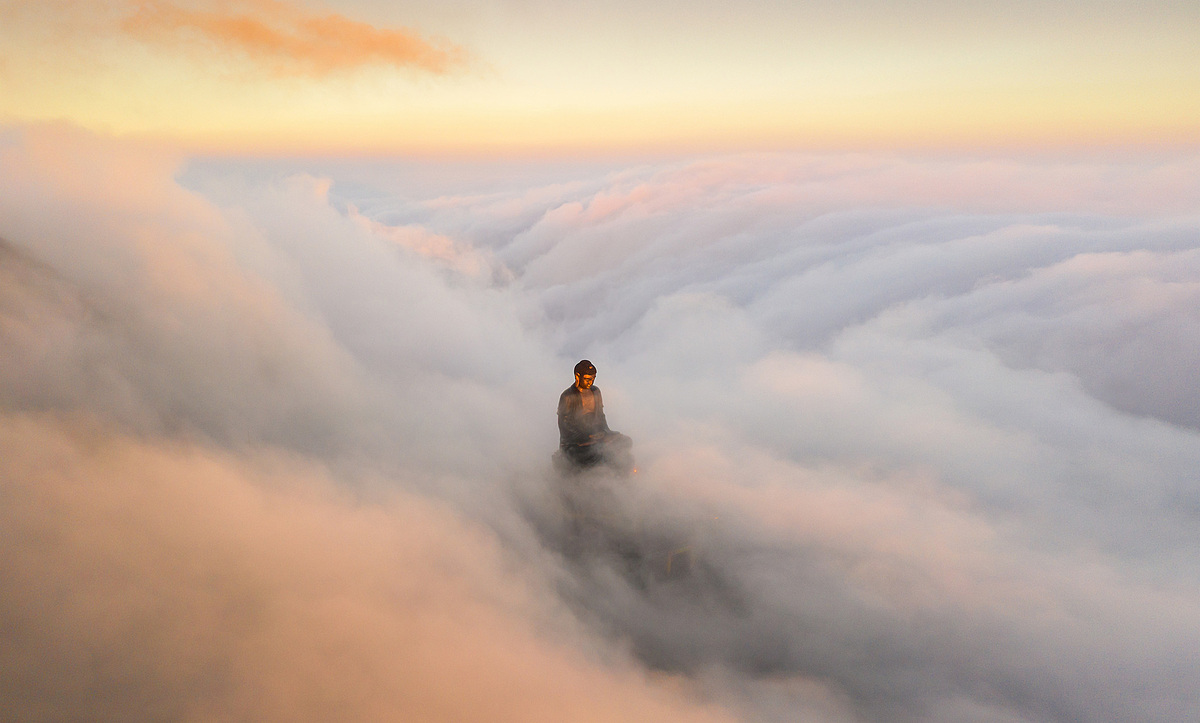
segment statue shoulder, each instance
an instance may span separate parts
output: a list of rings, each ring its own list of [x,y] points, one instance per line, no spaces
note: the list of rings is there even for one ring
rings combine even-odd
[[[578,403],[579,396],[577,388],[573,385],[562,392],[559,398],[559,404],[558,404],[560,411],[565,409]]]

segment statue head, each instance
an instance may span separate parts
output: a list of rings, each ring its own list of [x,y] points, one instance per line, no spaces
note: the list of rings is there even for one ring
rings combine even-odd
[[[590,389],[594,381],[596,374],[596,367],[588,360],[584,359],[577,363],[574,369],[575,381],[575,385],[581,389]]]

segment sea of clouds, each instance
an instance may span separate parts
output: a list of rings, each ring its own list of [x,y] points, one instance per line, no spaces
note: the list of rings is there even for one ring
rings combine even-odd
[[[1187,721],[1200,714],[1200,156],[1153,154],[1078,158],[772,154],[618,162],[189,159],[167,149],[40,126],[0,133],[0,718],[5,720],[854,721]],[[611,426],[633,437],[639,473],[612,483],[627,521],[689,539],[695,574],[641,584],[604,559],[580,565],[545,535],[557,514],[555,402],[581,357],[595,362]]]

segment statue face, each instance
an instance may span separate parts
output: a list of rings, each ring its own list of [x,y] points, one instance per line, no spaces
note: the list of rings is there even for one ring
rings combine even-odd
[[[590,389],[594,383],[595,375],[586,374],[582,375],[576,374],[575,377],[577,386],[582,389]]]

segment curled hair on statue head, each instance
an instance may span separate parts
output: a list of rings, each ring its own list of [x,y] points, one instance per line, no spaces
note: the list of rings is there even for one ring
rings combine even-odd
[[[596,368],[589,360],[585,359],[577,363],[574,368],[574,374],[578,376],[589,375],[596,376]]]

